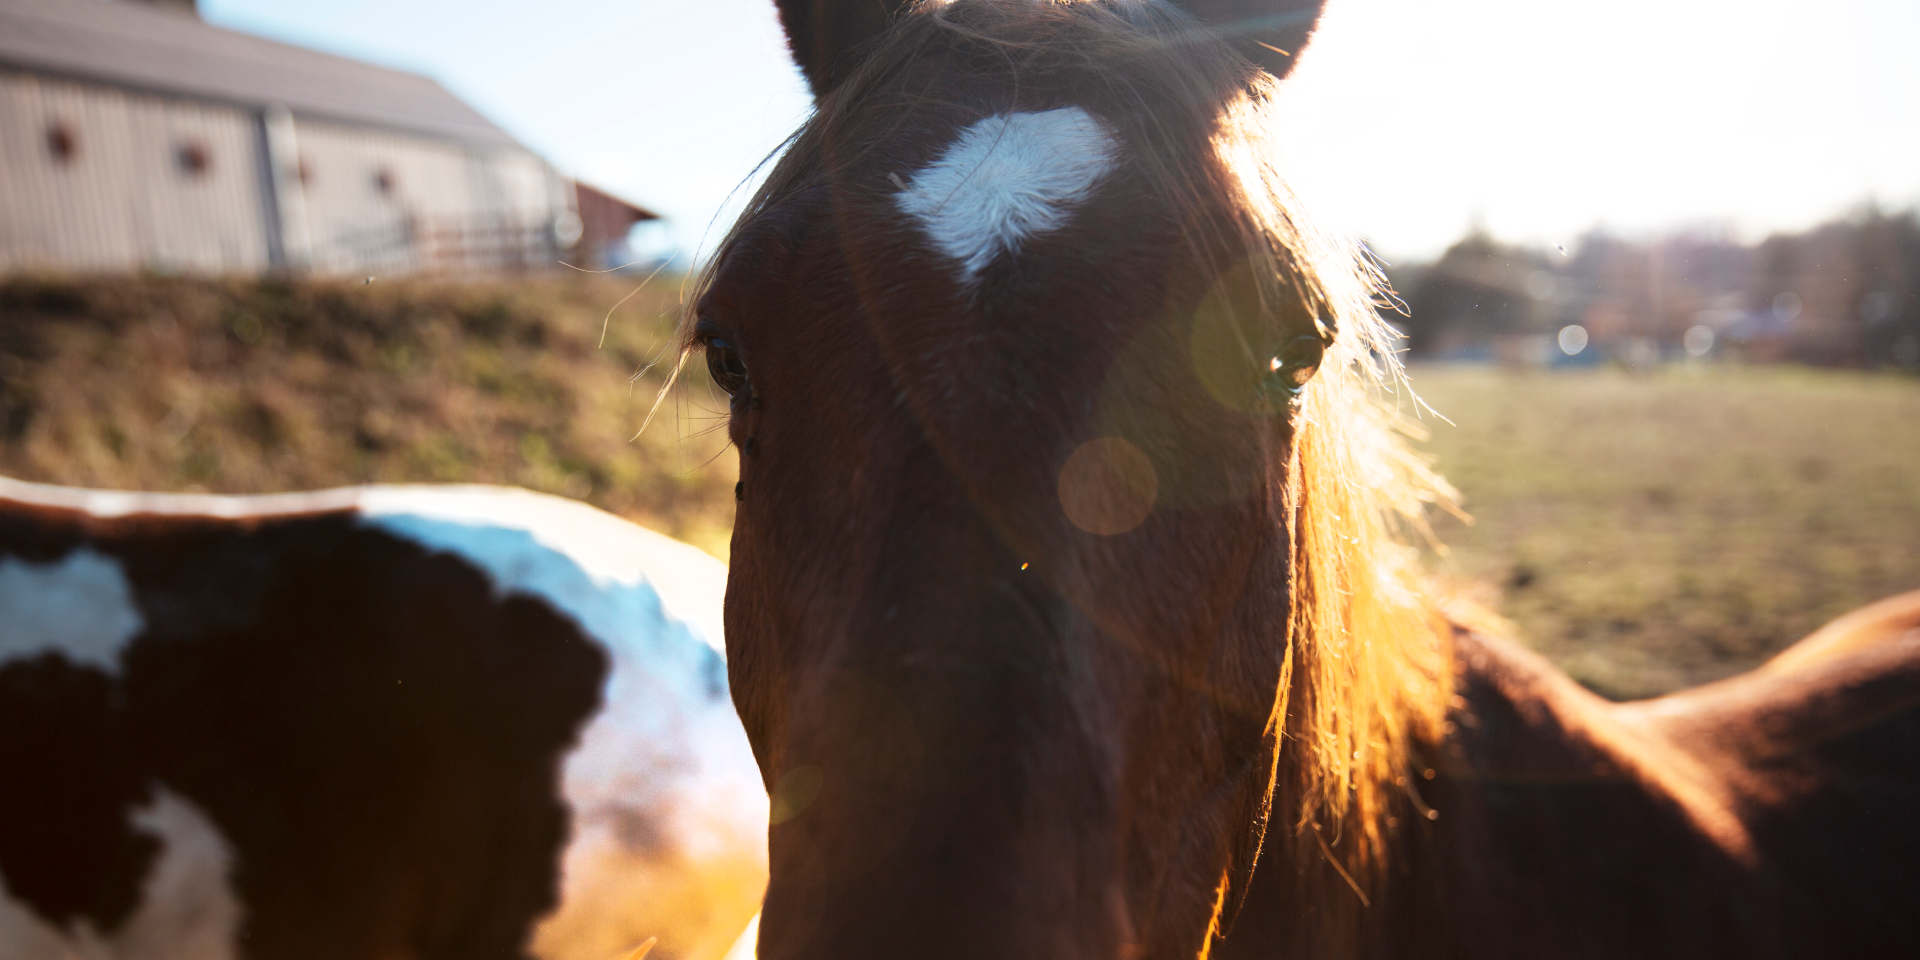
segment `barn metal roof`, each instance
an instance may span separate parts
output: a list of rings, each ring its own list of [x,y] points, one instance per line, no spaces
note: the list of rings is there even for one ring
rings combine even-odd
[[[400,129],[486,146],[519,146],[510,136],[430,78],[210,26],[193,16],[142,3],[95,0],[0,0],[0,66],[114,83],[135,88],[261,107],[282,104],[294,113]]]

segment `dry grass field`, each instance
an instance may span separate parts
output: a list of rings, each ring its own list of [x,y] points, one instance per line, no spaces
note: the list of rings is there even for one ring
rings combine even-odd
[[[514,484],[580,498],[725,556],[737,463],[717,429],[723,404],[696,363],[650,429],[634,438],[663,380],[664,362],[635,379],[667,347],[679,284],[659,280],[612,312],[633,281],[573,275],[498,281],[312,282],[23,278],[0,281],[0,475],[98,487],[256,493],[368,482],[445,481]],[[1495,602],[1530,642],[1596,690],[1618,698],[1650,695],[1746,669],[1838,613],[1892,593],[1920,588],[1920,379],[1778,368],[1677,368],[1642,378],[1615,371],[1522,374],[1482,368],[1417,367],[1413,386],[1456,425],[1428,418],[1431,449],[1477,521],[1469,527],[1442,517],[1438,529],[1450,552],[1431,559],[1439,576]]]
[[[1431,366],[1412,371],[1414,389],[1455,425],[1425,419],[1439,466],[1463,493],[1473,526],[1443,518],[1437,529],[1450,551],[1433,561],[1438,574],[1493,599],[1526,640],[1596,691],[1619,699],[1652,695],[1748,669],[1838,614],[1893,593],[1920,588],[1920,379],[1787,368],[1674,368],[1641,377],[1614,370],[1526,374],[1483,368]]]
[[[254,493],[372,482],[470,482],[512,484],[586,500],[724,556],[732,519],[735,454],[712,428],[723,406],[697,363],[647,432],[635,438],[658,393],[671,358],[635,379],[667,347],[678,303],[678,281],[659,279],[611,312],[637,283],[630,279],[563,275],[517,280],[279,281],[134,278],[76,280],[23,277],[0,281],[0,475],[95,487]]]

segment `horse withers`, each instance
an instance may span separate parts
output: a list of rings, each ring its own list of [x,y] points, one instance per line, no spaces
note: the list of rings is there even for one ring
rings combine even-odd
[[[0,953],[10,960],[367,960],[373,958],[609,960],[656,936],[661,956],[720,958],[755,910],[764,878],[766,799],[727,693],[719,635],[725,567],[701,552],[584,505],[524,491],[479,487],[368,487],[266,497],[169,496],[85,491],[0,480]]]
[[[1281,176],[1274,87],[1300,53],[1319,6],[1282,0],[781,0],[779,14],[818,103],[713,259],[684,333],[731,399],[728,430],[744,456],[726,611],[731,690],[772,798],[771,875],[758,942],[765,959],[989,956],[1018,958],[1856,956],[1909,952],[1919,930],[1920,653],[1899,612],[1824,656],[1666,700],[1614,707],[1424,594],[1402,538],[1449,489],[1404,448],[1378,394],[1397,383],[1390,334],[1370,302],[1378,279],[1354,247],[1315,226]]]

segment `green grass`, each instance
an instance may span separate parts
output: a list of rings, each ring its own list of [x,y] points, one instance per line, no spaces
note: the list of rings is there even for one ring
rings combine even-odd
[[[1432,561],[1441,578],[1468,584],[1516,623],[1522,638],[1597,692],[1620,699],[1650,696],[1748,669],[1842,612],[1891,594],[1920,588],[1920,382],[1912,378],[1785,368],[1675,368],[1643,378],[1616,371],[1526,373],[1431,365],[1413,370],[1414,389],[1456,425],[1426,419],[1439,468],[1462,490],[1473,526],[1443,518],[1438,532],[1450,551]]]

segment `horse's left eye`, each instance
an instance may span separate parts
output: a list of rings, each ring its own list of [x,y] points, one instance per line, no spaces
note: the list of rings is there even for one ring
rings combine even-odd
[[[704,351],[708,370],[714,382],[731,396],[738,394],[746,385],[748,377],[747,369],[740,355],[730,340],[722,337],[710,336],[704,340]]]

